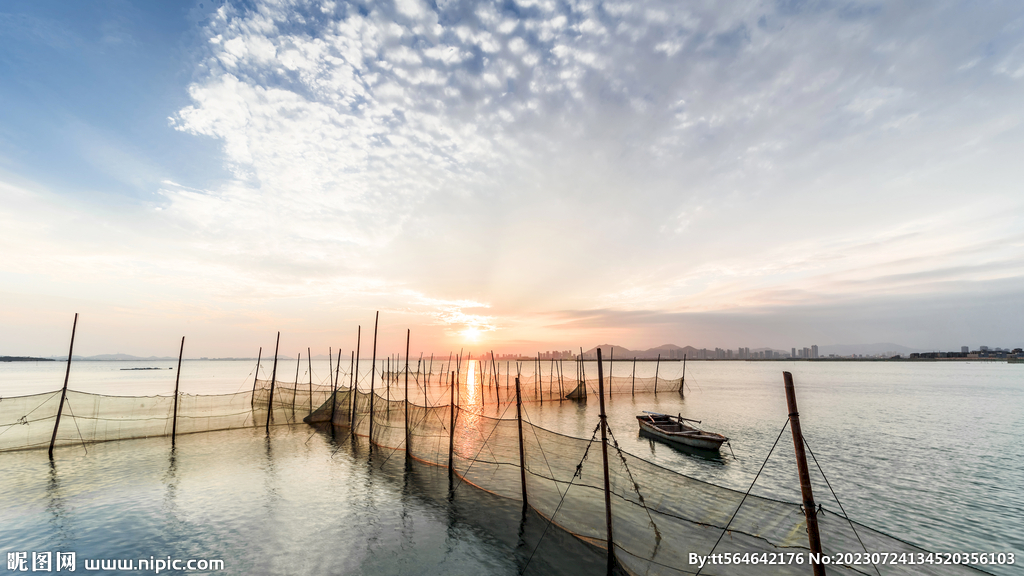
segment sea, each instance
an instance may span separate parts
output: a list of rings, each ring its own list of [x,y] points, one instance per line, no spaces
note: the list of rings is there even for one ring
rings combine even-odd
[[[603,571],[603,555],[569,536],[545,529],[544,519],[519,514],[516,504],[466,486],[450,498],[439,470],[370,450],[364,440],[301,425],[272,427],[269,437],[259,428],[184,435],[172,451],[166,437],[57,448],[51,464],[44,451],[0,452],[0,552],[11,561],[10,553],[53,553],[75,551],[81,571],[86,559],[220,560],[225,569],[197,573],[262,574],[575,574]],[[1015,563],[980,567],[994,575],[1024,574],[1024,365],[992,362],[691,361],[686,364],[684,393],[610,394],[607,405],[610,428],[624,451],[703,481],[790,502],[801,502],[783,383],[783,370],[793,374],[804,437],[814,457],[810,461],[815,501],[864,525],[934,552],[1014,554]],[[84,361],[71,364],[69,388],[87,393],[136,396],[173,394],[176,361]],[[679,414],[731,439],[719,457],[683,451],[639,436],[635,416],[646,411]],[[256,361],[186,360],[181,366],[180,391],[190,394],[223,394],[251,389]],[[525,403],[524,417],[540,427],[588,439],[598,419],[598,402],[592,397],[586,403],[550,401]],[[0,412],[5,398],[60,389],[65,375],[65,362],[0,363]],[[326,360],[279,361],[277,380],[326,383],[330,369]],[[636,376],[683,377],[680,362],[637,362]],[[630,361],[604,365],[620,380],[635,373]],[[263,359],[260,378],[270,373],[271,363]],[[566,362],[561,373],[573,374],[572,363]],[[597,374],[592,361],[587,375]]]

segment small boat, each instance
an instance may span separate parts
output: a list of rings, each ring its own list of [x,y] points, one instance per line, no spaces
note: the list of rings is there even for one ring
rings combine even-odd
[[[637,415],[641,433],[662,441],[671,444],[706,450],[719,451],[722,444],[728,441],[728,438],[720,434],[701,430],[686,423],[691,422],[700,423],[700,421],[688,419],[676,416],[644,411],[644,415]]]

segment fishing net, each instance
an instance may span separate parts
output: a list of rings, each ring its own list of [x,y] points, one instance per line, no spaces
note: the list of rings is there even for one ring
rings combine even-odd
[[[236,428],[305,422],[346,428],[393,455],[403,453],[422,462],[451,469],[452,490],[473,487],[513,501],[523,501],[524,485],[528,506],[557,529],[597,548],[607,547],[601,445],[596,425],[587,439],[568,436],[516,419],[515,379],[518,374],[523,405],[574,398],[597,400],[597,381],[579,365],[566,377],[573,364],[520,366],[483,363],[389,370],[379,361],[373,370],[363,367],[354,375],[336,368],[336,381],[313,383],[254,381],[253,390],[227,395],[178,395],[177,430],[179,434]],[[800,505],[742,493],[694,479],[619,450],[613,439],[609,441],[608,454],[615,561],[628,573],[649,575],[806,574],[807,537],[804,515]],[[171,434],[175,413],[173,396],[117,397],[68,391],[55,443],[60,446]],[[57,392],[0,399],[0,450],[46,448],[53,432],[61,393]],[[918,555],[926,551],[822,509],[818,515],[825,553],[880,552]],[[975,569],[957,565],[902,564],[877,566],[847,562],[828,566],[829,574],[944,575],[983,573]],[[683,387],[683,378],[634,378],[630,375],[611,377],[606,394],[674,393]],[[691,556],[712,554],[740,558],[741,564],[699,566]],[[804,563],[763,564],[767,561],[792,553],[803,553]]]

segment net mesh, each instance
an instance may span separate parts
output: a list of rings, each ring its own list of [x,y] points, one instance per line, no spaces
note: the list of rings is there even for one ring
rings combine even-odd
[[[465,485],[516,501],[523,500],[522,467],[529,507],[563,531],[599,548],[607,547],[601,447],[596,428],[591,438],[571,437],[516,419],[514,367],[487,369],[482,362],[475,378],[458,369],[387,371],[380,362],[375,370],[360,370],[358,376],[337,370],[337,384],[301,384],[256,380],[251,391],[222,395],[178,395],[177,430],[179,434],[247,427],[304,422],[347,427],[383,450],[402,451],[422,462],[451,469],[455,490]],[[659,575],[696,574],[699,568],[689,554],[751,555],[808,552],[806,522],[800,505],[742,493],[695,479],[621,451],[610,441],[608,457],[616,561],[629,574]],[[174,396],[118,397],[68,391],[55,442],[59,445],[170,435],[174,416]],[[51,440],[61,392],[0,399],[0,450],[45,448]],[[918,555],[926,551],[858,523],[855,535],[847,518],[823,509],[818,517],[825,554],[863,551]],[[569,397],[597,396],[597,383],[578,370],[569,381],[561,369],[524,374],[518,369],[523,403],[552,401]],[[672,392],[680,390],[682,379],[615,377],[608,384],[606,394]],[[984,573],[963,565],[895,564],[877,567],[881,575],[949,575]],[[705,565],[700,574],[764,574],[764,564]],[[829,574],[876,574],[875,566],[830,564]],[[772,574],[807,574],[807,564],[772,564]],[[522,464],[520,460],[520,425],[522,429]]]

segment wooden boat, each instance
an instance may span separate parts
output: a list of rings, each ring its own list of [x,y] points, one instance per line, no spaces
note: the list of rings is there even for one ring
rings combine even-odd
[[[658,413],[644,411],[644,414],[636,417],[639,424],[641,433],[670,444],[706,450],[719,451],[722,444],[728,441],[728,438],[720,434],[701,430],[686,423],[690,422],[701,423],[699,421]]]

